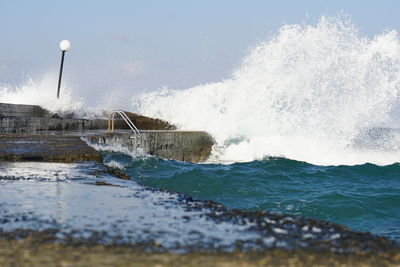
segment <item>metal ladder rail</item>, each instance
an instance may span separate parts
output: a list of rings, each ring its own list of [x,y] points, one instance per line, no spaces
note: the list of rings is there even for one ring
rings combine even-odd
[[[139,135],[140,133],[140,132],[134,124],[129,118],[124,111],[114,111],[109,114],[108,123],[108,132],[114,132],[115,116],[115,114],[119,114],[127,124],[132,131],[135,135]]]
[[[120,115],[127,124],[134,134],[140,134],[139,130],[136,127],[126,114],[122,111],[114,111],[110,113],[109,118],[108,124],[109,128],[108,127],[109,132],[113,132],[114,131],[115,119],[115,114],[116,114]],[[110,125],[110,121],[111,123],[111,128]]]
[[[125,112],[121,111],[119,111],[119,113],[120,115],[125,117],[125,120],[129,126],[130,123],[131,126],[131,130],[132,128],[135,130],[132,130],[136,133],[134,134],[140,134],[140,133],[138,129],[130,119]]]
[[[113,112],[112,122],[113,124],[112,131],[114,130],[115,118],[115,114],[119,114],[124,120],[127,124],[134,134],[140,134],[139,130],[137,128],[134,124],[129,118],[126,114],[125,112],[121,111],[117,111]]]

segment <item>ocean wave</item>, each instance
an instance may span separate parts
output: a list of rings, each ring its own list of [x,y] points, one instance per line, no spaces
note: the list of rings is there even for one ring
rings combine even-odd
[[[348,15],[340,14],[334,17],[321,17],[316,25],[297,24],[281,26],[277,34],[254,47],[244,59],[240,67],[235,70],[230,78],[219,82],[206,84],[183,90],[170,90],[166,89],[141,95],[140,99],[134,103],[143,114],[167,120],[186,130],[205,130],[212,134],[217,142],[211,162],[231,162],[250,161],[268,156],[279,156],[320,165],[351,165],[369,162],[381,165],[391,164],[400,160],[400,152],[392,149],[372,148],[367,142],[375,142],[371,136],[364,138],[363,132],[374,127],[396,127],[399,123],[396,114],[400,84],[400,40],[396,31],[387,31],[371,38],[360,34]],[[384,140],[386,147],[399,147],[399,139]]]

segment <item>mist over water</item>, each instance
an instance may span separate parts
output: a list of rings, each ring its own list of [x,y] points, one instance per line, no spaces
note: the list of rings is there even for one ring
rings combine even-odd
[[[0,103],[25,104],[38,105],[53,112],[81,112],[84,107],[84,101],[73,94],[73,88],[63,81],[60,92],[60,98],[57,100],[57,91],[58,77],[52,73],[46,73],[38,80],[29,79],[20,86],[16,87],[5,84],[0,84]]]
[[[181,91],[163,90],[142,95],[138,103],[140,112],[146,115],[162,118],[176,124],[181,129],[204,130],[212,134],[217,142],[211,161],[224,162],[253,161],[268,156],[279,156],[320,165],[353,165],[368,162],[381,165],[391,164],[400,160],[400,153],[395,148],[399,148],[399,135],[394,135],[381,141],[386,144],[382,147],[368,145],[369,140],[361,140],[365,131],[378,127],[395,127],[397,122],[394,110],[398,96],[400,85],[400,44],[397,32],[390,31],[371,37],[362,36],[347,15],[340,14],[335,17],[321,17],[317,25],[286,25],[279,29],[277,34],[251,49],[239,68],[235,70],[230,78],[216,83],[205,84]]]

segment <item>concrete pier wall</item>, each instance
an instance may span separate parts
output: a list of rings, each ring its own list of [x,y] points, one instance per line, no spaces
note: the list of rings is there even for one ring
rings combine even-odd
[[[39,106],[33,105],[12,104],[0,103],[0,133],[26,133],[30,134],[39,133],[50,131],[66,131],[71,130],[75,131],[90,130],[98,130],[107,129],[107,119],[79,119],[73,118],[73,114],[52,114]],[[161,120],[148,117],[133,113],[127,112],[126,114],[139,129],[154,130],[176,130],[175,126]],[[116,116],[115,125],[115,129],[129,129],[128,125],[123,121],[120,117]]]
[[[47,117],[0,117],[0,133],[32,133],[52,131],[64,131],[71,130],[75,131],[86,130],[92,130],[107,129],[107,120],[102,120],[98,119],[94,120],[78,119],[63,119]]]
[[[210,155],[214,141],[212,137],[208,133],[199,131],[143,131],[138,135],[134,135],[130,133],[113,133],[102,135],[85,136],[89,142],[97,144],[112,146],[117,144],[130,150],[128,151],[148,154],[168,159],[172,159],[181,161],[198,162],[205,160]]]
[[[107,120],[98,119],[92,120],[68,118],[62,118],[51,113],[39,106],[33,105],[12,104],[0,103],[0,134],[13,133],[26,133],[30,134],[32,133],[52,131],[71,130],[77,131],[78,130],[88,130],[107,129]]]
[[[103,131],[107,129],[108,123],[106,119],[75,119],[68,115],[62,118],[58,115],[55,115],[38,106],[30,105],[20,105],[0,103],[0,134],[7,135],[23,134],[30,135],[40,134],[43,141],[48,131],[55,131],[62,135],[62,131],[76,131],[81,133],[68,132],[69,135],[73,134],[77,136],[84,135],[93,143],[109,145],[119,145],[127,148],[133,152],[140,152],[168,159],[172,159],[182,161],[199,162],[204,160],[210,155],[214,141],[210,135],[205,132],[195,131],[174,131],[175,127],[164,121],[139,115],[132,113],[127,113],[130,118],[140,131],[141,135],[134,135],[129,131],[121,131],[117,133],[107,134]],[[115,129],[128,129],[127,123],[121,120],[115,120]],[[104,130],[92,136],[86,136],[89,134],[84,130]]]

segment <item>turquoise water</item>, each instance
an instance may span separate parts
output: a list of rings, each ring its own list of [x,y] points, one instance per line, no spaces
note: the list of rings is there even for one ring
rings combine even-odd
[[[139,113],[169,121],[181,130],[201,130],[207,132],[216,140],[210,160],[216,164],[192,164],[150,158],[134,160],[122,155],[114,155],[116,161],[122,162],[132,179],[149,186],[183,192],[200,199],[217,201],[230,208],[246,210],[264,210],[322,219],[345,225],[353,230],[367,231],[400,241],[400,164],[400,116],[400,39],[396,32],[385,32],[373,37],[364,36],[345,15],[335,17],[322,17],[316,25],[285,25],[273,36],[251,48],[239,66],[233,70],[232,75],[218,82],[203,84],[182,90],[161,90],[142,95],[137,104]],[[218,164],[227,162],[234,163],[230,165]]]
[[[267,158],[261,161],[254,161],[246,163],[237,163],[229,165],[215,164],[194,164],[153,158],[133,159],[129,156],[116,153],[106,153],[105,158],[106,162],[114,161],[122,164],[132,179],[151,187],[167,189],[188,194],[201,200],[213,200],[221,203],[230,208],[246,210],[264,210],[323,219],[344,225],[353,230],[370,232],[388,237],[394,240],[400,241],[400,164],[381,166],[366,164],[354,166],[337,166],[333,167],[319,166],[283,158]]]

